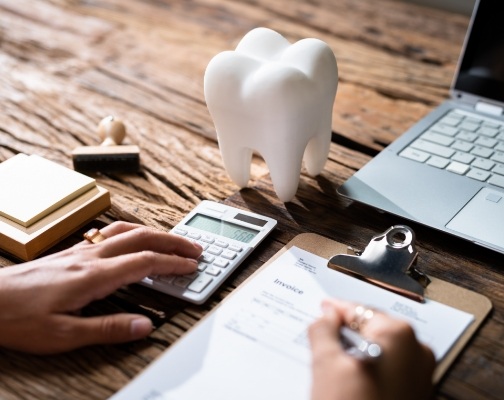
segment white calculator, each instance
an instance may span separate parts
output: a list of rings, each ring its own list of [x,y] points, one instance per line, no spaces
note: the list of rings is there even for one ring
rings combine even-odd
[[[151,288],[188,301],[197,304],[203,304],[210,296],[276,226],[277,221],[271,218],[215,202],[204,200],[173,228],[170,232],[199,243],[203,248],[203,252],[199,259],[197,271],[190,275],[180,275],[150,276],[143,279],[140,283]]]

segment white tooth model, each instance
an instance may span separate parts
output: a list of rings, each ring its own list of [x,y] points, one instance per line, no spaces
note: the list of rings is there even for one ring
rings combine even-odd
[[[332,109],[337,89],[338,74],[335,56],[327,44],[317,39],[304,39],[292,44],[277,32],[266,28],[257,28],[246,34],[234,51],[225,51],[216,55],[207,66],[204,79],[205,99],[216,128],[218,141],[225,167],[231,179],[241,188],[246,187],[250,177],[251,158],[254,151],[260,154],[268,166],[273,185],[279,199],[284,202],[292,200],[298,188],[303,156],[307,172],[314,177],[322,171],[328,156],[331,137]]]

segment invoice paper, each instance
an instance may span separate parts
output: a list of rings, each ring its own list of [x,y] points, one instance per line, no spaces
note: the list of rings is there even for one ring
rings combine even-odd
[[[321,314],[320,305],[323,299],[332,297],[365,304],[408,321],[412,326],[418,338],[433,349],[436,358],[439,362],[472,321],[472,315],[428,299],[422,304],[328,268],[326,259],[292,246],[265,268],[249,280],[218,308],[170,348],[141,374],[111,399],[173,400],[282,399],[309,399],[311,380],[311,356],[306,328]]]

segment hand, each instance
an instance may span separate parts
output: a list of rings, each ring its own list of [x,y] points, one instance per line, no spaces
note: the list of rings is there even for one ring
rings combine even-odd
[[[87,345],[124,342],[139,339],[148,335],[152,330],[152,322],[142,315],[130,314],[118,314],[85,318],[75,315],[79,310],[94,300],[103,298],[123,285],[140,281],[145,276],[159,274],[186,274],[194,272],[197,267],[197,258],[203,250],[200,246],[178,236],[138,225],[117,221],[101,230],[106,239],[96,245],[85,241],[69,249],[37,260],[14,266],[0,269],[0,346],[27,352],[42,354],[62,352]]]
[[[361,399],[428,399],[432,390],[432,377],[436,361],[431,350],[418,342],[410,325],[405,322],[394,319],[378,311],[361,327],[360,332],[364,337],[381,345],[382,353],[379,359],[370,362],[360,361],[346,353],[339,341],[339,330],[342,325],[349,325],[354,317],[355,304],[332,300],[325,300],[322,305],[324,316],[312,324],[309,329],[309,336],[312,349],[312,369],[313,375],[312,400]]]

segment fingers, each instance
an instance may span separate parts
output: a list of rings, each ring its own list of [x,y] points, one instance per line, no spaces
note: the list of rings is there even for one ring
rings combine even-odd
[[[359,305],[354,303],[333,299],[323,301],[332,305],[341,316],[344,324],[351,327],[354,325],[358,325],[358,329],[363,335],[369,339],[371,339],[375,337],[384,330],[389,331],[391,327],[400,324],[409,325],[404,322],[394,319],[383,313],[375,309],[368,309],[365,307],[361,308],[368,314],[359,316],[355,314]]]
[[[323,303],[322,308],[323,312],[323,316],[310,325],[308,332],[311,347],[315,359],[319,354],[326,356],[328,352],[331,353],[331,357],[336,356],[341,353],[343,349],[338,339],[339,335],[339,330],[341,326],[342,322],[341,316],[337,312],[336,308],[330,303]]]
[[[122,221],[118,221],[106,226],[100,230],[105,237],[109,238],[113,236],[139,228],[146,227],[143,225],[138,224]]]
[[[197,259],[202,253],[202,247],[187,240],[182,237],[139,225],[123,222],[111,224],[100,231],[107,239],[95,244],[81,244],[59,255],[59,262],[71,266],[65,273],[66,284],[59,289],[58,300],[53,309],[59,312],[64,312],[82,307],[91,301],[102,298],[124,285],[138,282],[147,276],[154,275],[168,275],[175,274],[180,275],[193,273],[197,267]],[[54,254],[53,259],[46,258],[40,262],[55,262],[58,257]]]
[[[152,332],[153,328],[152,322],[145,316],[133,314],[114,314],[105,316],[84,318],[69,316],[60,316],[60,324],[68,327],[63,333],[72,332],[70,335],[63,334],[62,341],[64,345],[67,349],[71,349],[94,344],[105,344],[122,343],[140,339],[146,337]]]
[[[369,386],[367,381],[359,378],[366,375],[365,365],[346,353],[340,341],[340,329],[343,322],[343,316],[338,308],[334,306],[334,302],[324,301],[322,307],[324,315],[312,324],[309,328],[309,336],[312,353],[312,381],[311,400],[344,399],[372,398],[359,393],[365,393]]]
[[[153,328],[151,321],[142,315],[130,314],[118,314],[96,317],[85,318],[61,314],[51,315],[43,324],[35,325],[44,328],[38,332],[34,332],[31,326],[22,327],[17,330],[27,331],[25,335],[12,335],[7,347],[17,350],[37,354],[53,354],[71,350],[81,347],[96,344],[106,344],[121,343],[140,339],[145,337],[151,333]]]
[[[323,302],[332,305],[335,309],[341,316],[344,324],[350,326],[355,321],[356,313],[356,307],[359,305],[354,303],[333,299],[328,299]],[[372,316],[373,322],[376,317],[380,318],[384,316],[383,314],[373,309],[373,314]],[[368,319],[367,322],[370,322],[370,319]]]
[[[196,258],[201,254],[202,250],[201,246],[177,235],[164,232],[152,228],[123,223],[121,224],[114,224],[100,231],[107,239],[95,245],[100,257],[114,257],[122,254],[139,252],[144,251],[150,251],[165,254],[176,254],[182,257]]]
[[[346,399],[367,398],[399,399],[406,398],[428,398],[432,387],[431,382],[435,364],[432,352],[425,346],[418,342],[410,325],[403,321],[392,318],[382,312],[371,310],[353,303],[335,300],[325,300],[323,304],[324,316],[310,326],[309,334],[312,347],[312,399],[329,399],[342,398]],[[353,326],[366,338],[380,345],[382,353],[374,363],[365,363],[347,354],[339,343],[338,331],[342,325]]]
[[[359,327],[359,332],[367,339],[378,342],[382,347],[385,352],[397,349],[409,349],[413,347],[418,349],[429,363],[434,364],[435,360],[431,349],[427,346],[418,342],[414,331],[410,324],[405,321],[393,318],[386,314],[375,309],[372,309],[372,316],[369,318],[362,318]],[[335,308],[336,312],[340,314],[344,324],[350,326],[355,322],[357,304],[333,299],[325,300],[325,303],[331,304]]]
[[[117,282],[113,285],[118,287],[127,284],[137,282],[146,276],[155,275],[169,275],[174,274],[181,275],[193,273],[197,267],[197,260],[173,255],[162,254],[149,251],[144,251],[135,253],[123,255],[107,259],[98,260],[96,267],[100,279],[105,279],[111,282]]]
[[[141,228],[145,228],[145,226],[133,223],[126,222],[122,221],[116,221],[111,224],[104,227],[98,231],[106,238],[110,238],[119,234],[130,231],[134,229]],[[86,239],[74,246],[75,247],[88,246],[92,244]]]
[[[62,302],[55,305],[55,310],[62,312],[80,308],[92,301],[103,298],[124,285],[138,282],[147,276],[156,275],[169,275],[174,274],[181,275],[193,273],[197,267],[197,261],[179,256],[156,253],[149,251],[144,251],[136,253],[122,255],[116,257],[92,260],[84,264],[81,275],[60,289]]]

